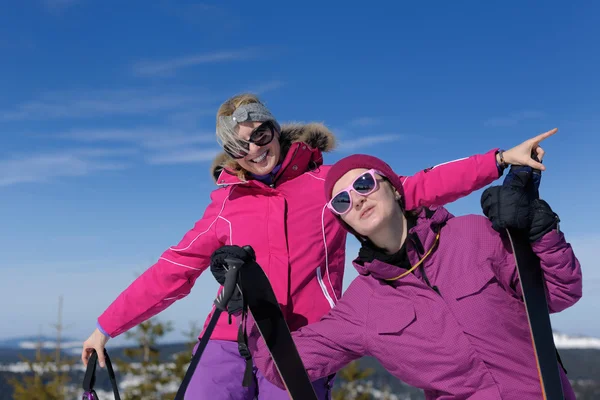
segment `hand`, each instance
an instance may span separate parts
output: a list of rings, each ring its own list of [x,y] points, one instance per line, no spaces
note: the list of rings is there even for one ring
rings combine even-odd
[[[227,258],[241,260],[245,262],[253,261],[255,258],[254,252],[252,248],[248,246],[242,247],[234,245],[225,245],[215,251],[211,257],[211,264],[210,269],[214,277],[220,285],[225,285],[226,275],[228,270],[228,266],[225,260]],[[237,315],[243,309],[243,300],[242,295],[238,288],[236,288],[227,305],[227,310],[230,315]]]
[[[550,207],[547,202],[541,199],[535,199],[532,204],[532,212],[531,210],[532,218],[531,225],[529,231],[529,239],[531,243],[536,241],[554,229],[557,229],[560,221],[558,216]]]
[[[242,260],[242,261],[247,262],[253,260],[254,256],[253,252],[249,246],[245,246],[245,248],[235,245],[224,245],[211,254],[211,262],[210,269],[214,277],[220,285],[224,285],[225,281],[225,275],[229,268],[225,260],[226,258]],[[251,253],[244,248],[250,249]]]
[[[529,229],[531,222],[531,200],[526,191],[512,186],[493,186],[484,191],[481,198],[481,204],[483,212],[492,223],[493,229],[501,233],[506,228],[525,229]]]
[[[511,165],[522,165],[529,166],[544,172],[545,166],[541,163],[545,152],[539,143],[545,139],[555,134],[559,130],[555,128],[535,137],[531,138],[516,146],[503,152],[503,158],[505,163]],[[532,153],[536,155],[539,161],[535,161],[532,157]],[[500,164],[499,156],[497,154],[497,160]]]
[[[100,367],[104,368],[105,366],[104,348],[109,338],[96,328],[89,338],[84,342],[83,347],[81,359],[82,359],[84,366],[88,367],[87,366],[90,357],[94,350],[96,350]]]

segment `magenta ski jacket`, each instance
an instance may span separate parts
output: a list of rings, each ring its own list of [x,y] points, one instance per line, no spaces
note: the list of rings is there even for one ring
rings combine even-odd
[[[318,322],[304,327],[292,335],[312,381],[336,372],[354,359],[372,355],[395,377],[413,386],[424,389],[427,399],[515,399],[538,399],[542,397],[525,308],[522,300],[515,263],[508,240],[492,229],[489,219],[478,215],[454,217],[442,206],[433,212],[422,211],[407,241],[407,250],[411,265],[415,265],[430,249],[434,249],[414,272],[398,280],[386,280],[397,276],[404,270],[377,260],[361,265],[355,260],[354,265],[360,274],[351,284],[335,307]],[[559,312],[576,303],[582,294],[582,277],[579,263],[562,233],[554,229],[532,245],[534,252],[539,256],[547,284],[548,301],[551,312]],[[250,346],[256,366],[270,380],[281,387],[282,383],[263,341],[254,326],[250,331]],[[576,399],[562,368],[561,374],[566,399]]]

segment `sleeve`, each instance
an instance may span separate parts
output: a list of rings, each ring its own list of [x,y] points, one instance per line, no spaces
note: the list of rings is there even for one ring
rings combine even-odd
[[[176,301],[185,297],[189,294],[196,280],[205,269],[209,268],[211,254],[223,244],[217,239],[216,228],[216,222],[224,207],[229,189],[216,189],[211,195],[211,201],[202,218],[187,232],[179,243],[163,252],[158,261],[131,283],[98,318],[98,324],[107,335],[115,337],[164,310]]]
[[[352,361],[365,355],[361,333],[365,332],[365,323],[357,319],[357,313],[352,309],[351,305],[342,298],[336,306],[318,322],[307,325],[292,333],[296,347],[307,371],[309,378],[312,382],[335,373]],[[248,318],[248,324],[253,324],[249,338],[249,345],[255,365],[270,382],[281,388],[285,388],[281,378],[265,344],[251,318]]]
[[[580,264],[571,246],[566,240],[562,232],[553,230],[532,244],[533,251],[539,257],[545,280],[548,306],[551,313],[557,313],[575,304],[582,297],[582,276]],[[498,247],[498,252],[495,275],[505,286],[509,286],[519,298],[522,298],[522,293],[518,278],[518,274],[510,242],[506,239],[500,239],[502,244]]]
[[[412,176],[406,177],[400,176],[403,185],[405,200],[405,206],[407,210],[412,210],[422,206],[428,207],[433,206],[440,206],[452,202],[473,192],[485,186],[498,179],[500,175],[496,161],[497,148],[485,153],[448,162],[423,170]]]

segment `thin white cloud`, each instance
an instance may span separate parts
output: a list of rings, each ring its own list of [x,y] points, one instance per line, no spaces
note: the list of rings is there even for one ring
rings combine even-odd
[[[0,160],[0,187],[29,182],[48,182],[56,178],[63,177],[68,177],[83,176],[96,171],[116,170],[126,168],[126,164],[122,162],[110,161],[94,159],[89,159],[79,155],[63,153],[61,154],[43,154],[4,160]]]
[[[285,85],[286,84],[282,81],[278,80],[274,80],[269,82],[263,83],[250,88],[248,91],[257,95],[261,95],[267,92],[273,91],[279,89]]]
[[[0,110],[0,121],[41,120],[114,116],[143,115],[153,116],[160,111],[171,112],[193,107],[205,107],[207,102],[211,100],[201,93],[188,91],[174,90],[99,90],[97,91],[71,91],[47,93],[34,100],[19,104],[11,109]]]
[[[84,176],[107,170],[123,169],[142,164],[163,165],[211,162],[220,150],[213,134],[162,129],[135,129],[75,130],[54,135],[52,137],[66,143],[61,143],[62,151],[15,156],[0,161],[0,187],[29,182],[49,182],[61,177]]]
[[[245,49],[247,50],[229,51],[223,51],[211,53],[190,55],[167,60],[153,61],[144,61],[137,63],[133,66],[133,71],[135,75],[142,76],[165,76],[170,75],[181,69],[200,65],[234,61],[250,60],[258,56],[259,52],[255,49]]]
[[[75,155],[83,157],[95,158],[102,157],[114,157],[129,156],[134,155],[139,153],[139,150],[134,148],[75,148],[69,150],[69,153]]]
[[[167,153],[163,153],[150,156],[146,159],[148,163],[156,165],[179,164],[199,163],[211,161],[215,158],[220,151],[220,149],[216,148],[209,150],[195,150],[173,151]]]
[[[197,144],[210,143],[216,143],[215,135],[210,133],[183,131],[167,128],[134,128],[132,129],[113,129],[75,130],[58,134],[54,137],[81,142],[90,143],[110,142],[113,143],[129,143],[138,145],[143,148],[152,149],[172,148]]]
[[[339,144],[336,150],[346,152],[369,147],[375,145],[385,143],[395,142],[406,138],[406,135],[394,134],[384,134],[380,135],[366,135],[362,137],[357,138],[351,137],[353,138],[348,137],[339,140]]]
[[[520,112],[516,112],[504,117],[498,117],[489,119],[484,122],[484,126],[497,127],[507,127],[514,126],[518,124],[527,120],[536,119],[541,119],[545,117],[545,113],[538,111],[522,111]]]

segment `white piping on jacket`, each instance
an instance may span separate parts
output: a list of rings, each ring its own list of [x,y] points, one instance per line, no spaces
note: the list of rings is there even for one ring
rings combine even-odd
[[[440,166],[456,162],[464,160],[470,157],[464,157],[462,158],[461,158],[453,160],[438,164],[430,168],[430,170],[432,170]],[[400,183],[404,184],[407,180],[407,179],[411,177],[412,176],[408,176],[404,178],[404,180]]]
[[[202,235],[209,231],[214,223],[220,218],[226,220],[224,221],[230,222],[221,216],[225,206],[225,204],[235,189],[235,187],[233,187],[227,196],[223,201],[222,206],[218,214],[215,218],[210,224],[206,230],[200,233],[184,248],[180,248],[170,247],[169,250],[176,252],[182,252],[190,248],[195,241]],[[159,258],[163,260],[179,266],[195,270],[201,270],[200,268],[196,268],[175,262],[163,257]],[[231,223],[230,225],[230,236],[231,234]]]
[[[325,267],[328,281],[332,289],[332,291],[336,301],[339,301],[335,292],[335,290],[330,279],[329,269],[328,256],[328,249],[326,239],[324,218],[325,212],[327,205],[325,205],[322,210],[322,232],[324,245],[325,255]],[[331,299],[326,290],[325,291],[326,297],[330,300],[330,304],[332,303]],[[320,270],[318,268],[318,274],[320,274]],[[325,289],[324,285],[322,285],[322,288]]]
[[[333,300],[328,293],[328,292],[323,281],[321,273],[321,268],[320,266],[316,268],[316,273],[319,284],[321,287],[322,291],[329,303],[331,308],[332,308],[336,305],[335,304]]]

